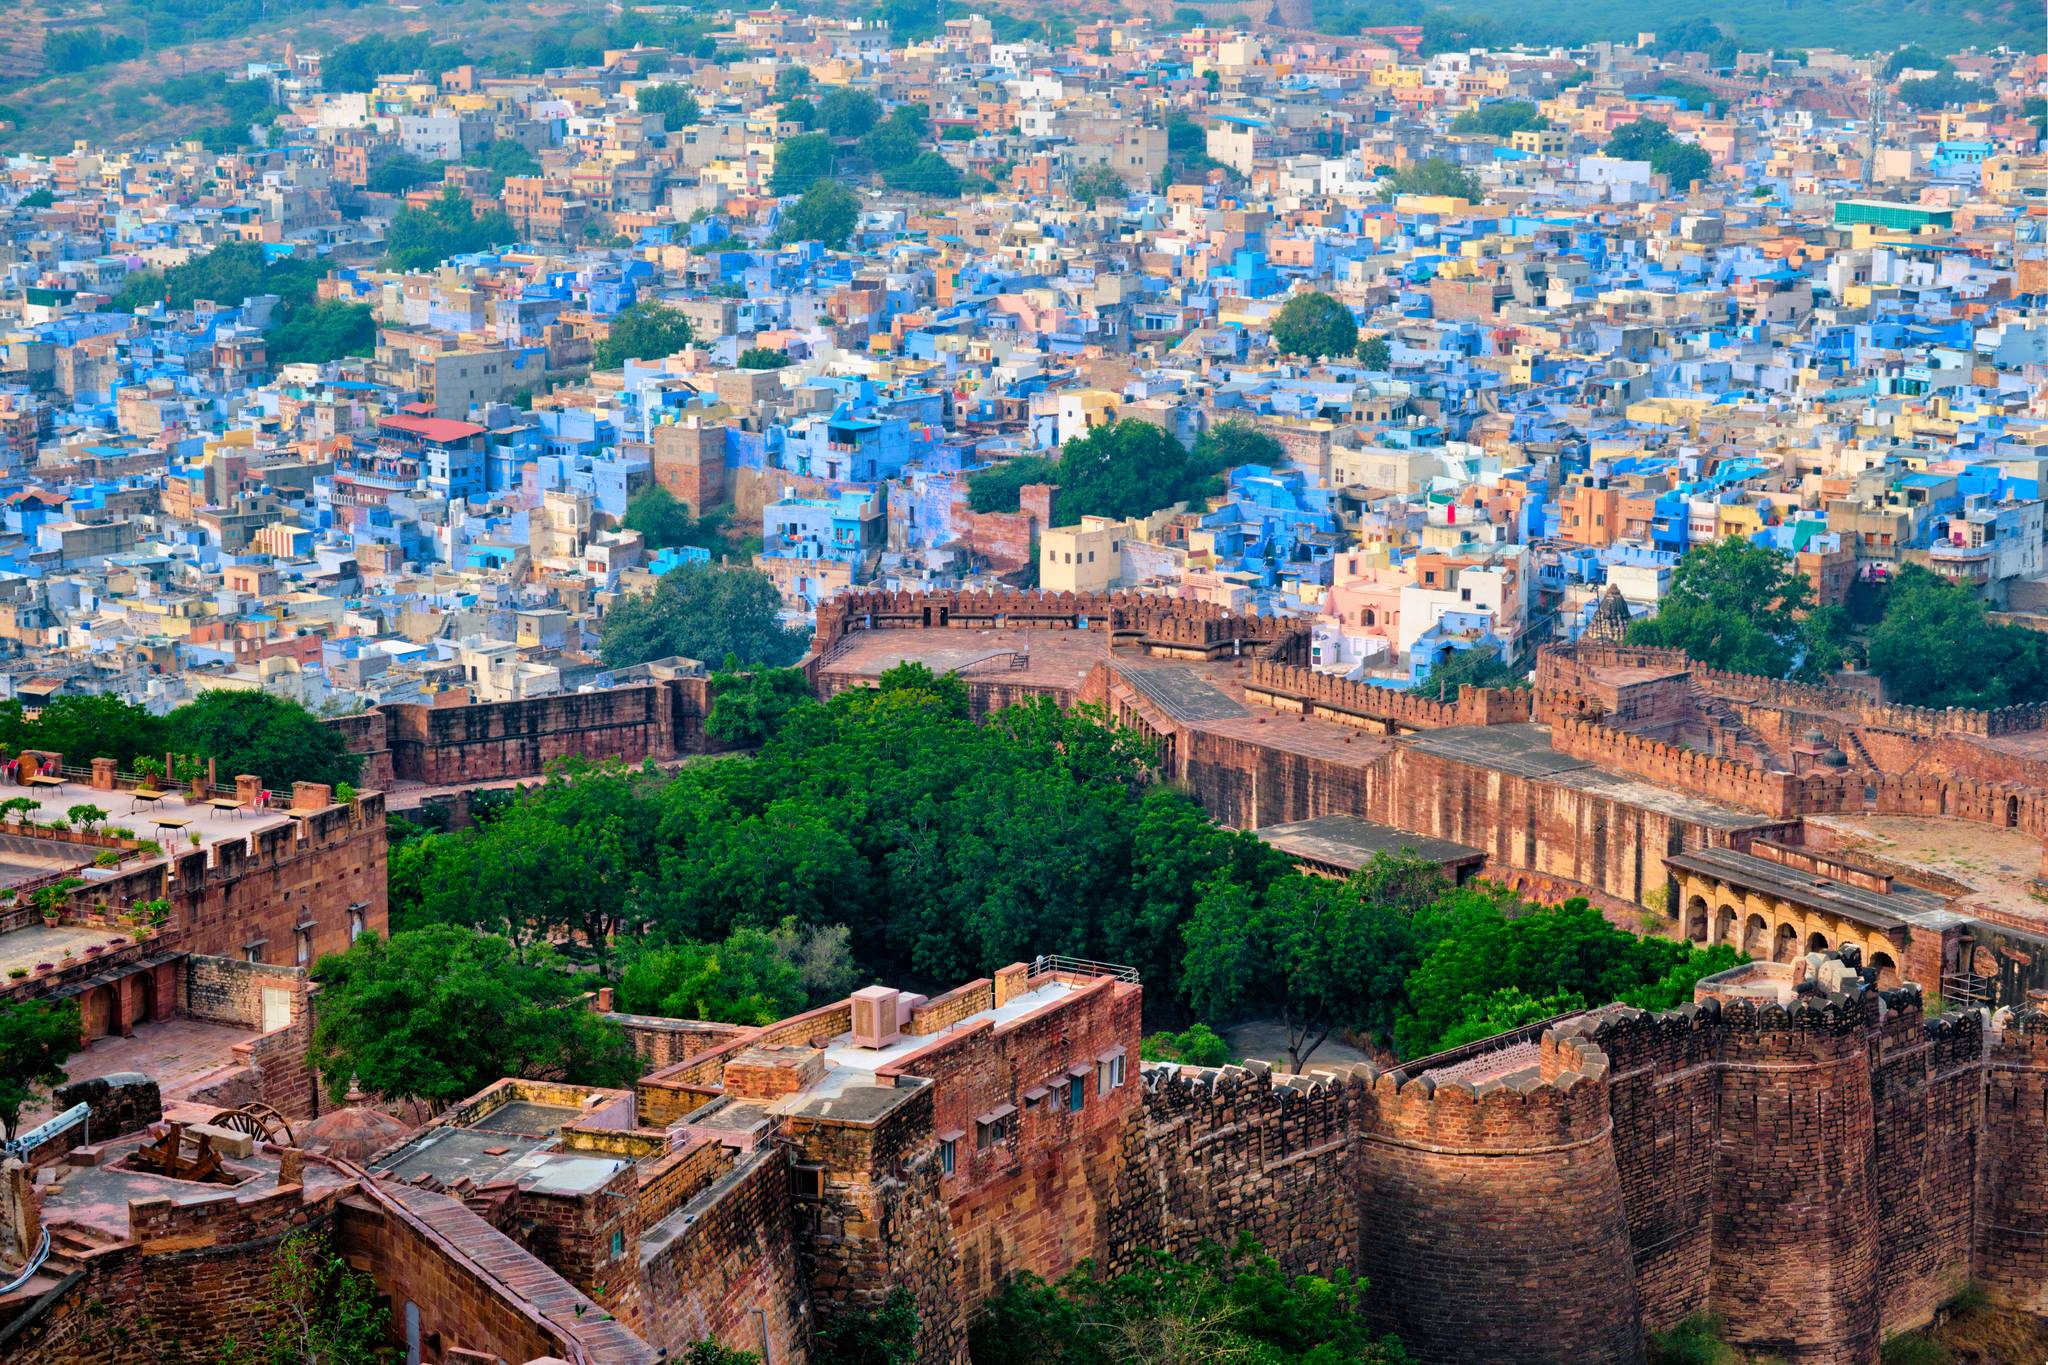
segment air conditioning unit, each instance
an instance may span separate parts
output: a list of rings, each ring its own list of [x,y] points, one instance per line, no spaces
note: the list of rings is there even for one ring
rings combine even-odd
[[[898,991],[884,986],[869,986],[852,994],[852,1040],[855,1046],[879,1049],[893,1044],[901,1035],[898,1014]]]

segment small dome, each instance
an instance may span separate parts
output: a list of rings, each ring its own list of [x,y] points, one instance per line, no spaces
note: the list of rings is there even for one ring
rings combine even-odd
[[[1801,740],[1810,747],[1818,747],[1826,743],[1825,733],[1817,726],[1806,729]]]
[[[1824,765],[1834,767],[1845,767],[1848,762],[1846,754],[1838,748],[1830,748],[1820,755],[1819,761]]]
[[[303,1130],[300,1145],[304,1150],[361,1164],[374,1154],[408,1134],[412,1126],[367,1106],[362,1092],[353,1086],[346,1097],[347,1106],[322,1115]]]

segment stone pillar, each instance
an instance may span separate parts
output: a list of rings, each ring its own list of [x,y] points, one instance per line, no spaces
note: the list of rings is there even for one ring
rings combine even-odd
[[[1012,999],[1029,991],[1028,964],[1015,963],[998,970],[994,978],[994,1006],[1000,1008]]]
[[[235,779],[235,791],[237,804],[253,807],[259,800],[263,789],[260,777],[248,774],[240,774]]]
[[[116,760],[110,757],[95,757],[91,762],[91,776],[90,785],[93,790],[110,792],[116,789],[116,777],[117,767]]]
[[[326,783],[296,782],[293,787],[291,803],[291,809],[303,811],[324,809],[334,804],[332,790]]]

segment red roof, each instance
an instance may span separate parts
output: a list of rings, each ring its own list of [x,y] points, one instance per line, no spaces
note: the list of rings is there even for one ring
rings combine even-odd
[[[379,428],[412,434],[430,442],[447,443],[459,441],[483,434],[487,430],[483,426],[452,419],[387,415],[379,419]]]

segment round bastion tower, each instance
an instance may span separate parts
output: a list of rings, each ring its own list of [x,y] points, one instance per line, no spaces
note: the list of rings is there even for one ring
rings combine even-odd
[[[1418,1361],[1448,1364],[1481,1360],[1507,1365],[1635,1365],[1644,1360],[1644,1344],[1609,1109],[1606,1057],[1592,1042],[1551,1030],[1540,1040],[1421,1070],[1395,1070],[1380,1076],[1362,1100],[1360,1181],[1362,1262],[1376,1314]]]
[[[1985,1113],[1979,1170],[1980,1210],[1977,1224],[1976,1275],[1997,1301],[2048,1316],[2048,1011],[2035,1004],[2017,1012],[2002,1010],[1994,1017],[1985,1092]]]

